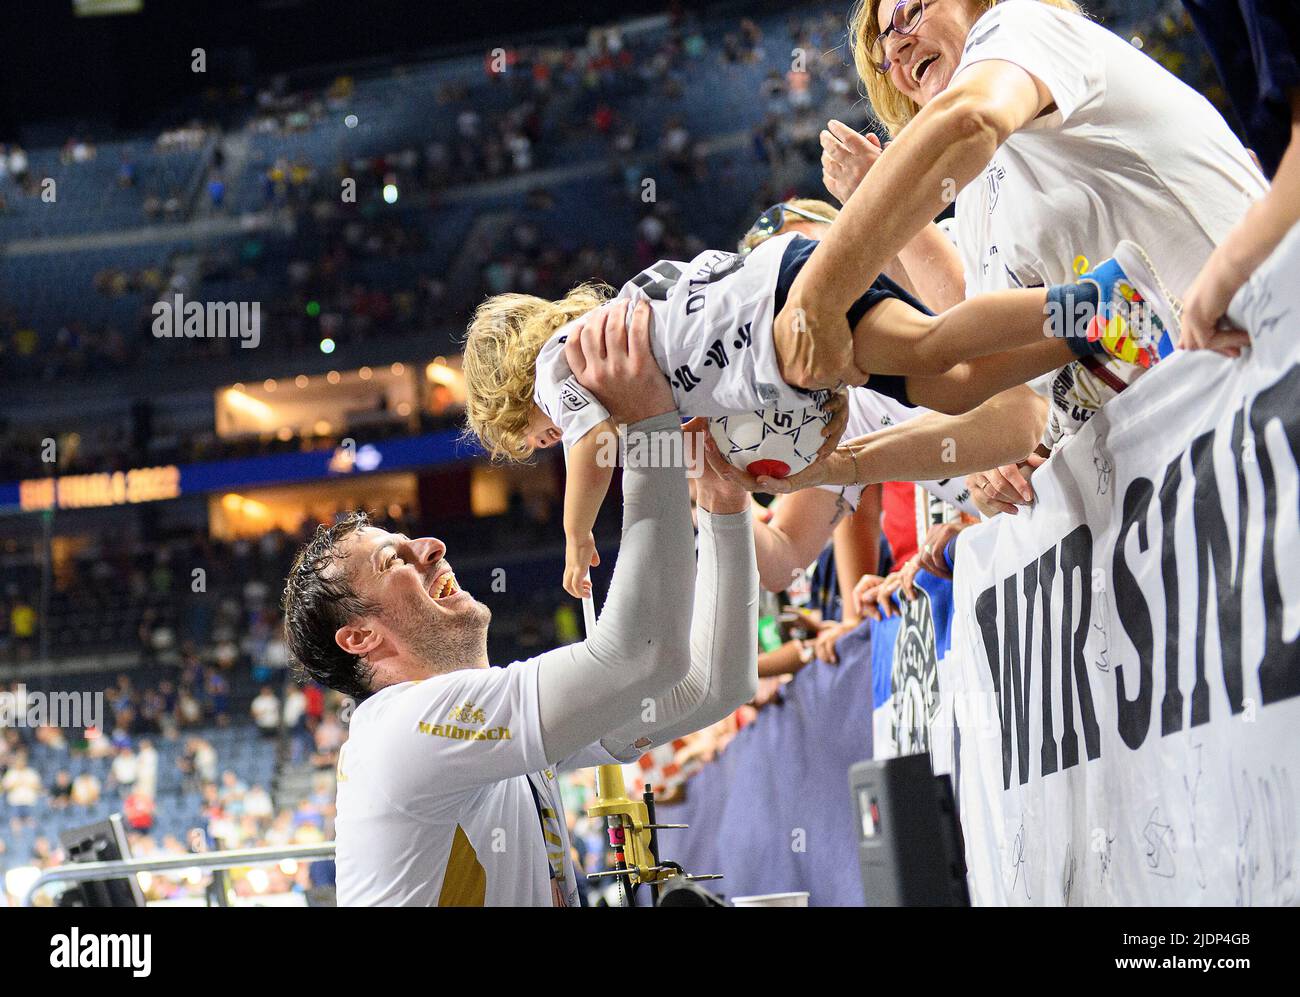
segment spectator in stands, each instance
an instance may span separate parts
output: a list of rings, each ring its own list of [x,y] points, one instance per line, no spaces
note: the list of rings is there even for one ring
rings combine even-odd
[[[202,706],[192,690],[188,686],[180,690],[178,695],[177,712],[177,721],[181,727],[192,727],[201,722],[203,715]]]
[[[50,806],[55,809],[64,809],[71,802],[72,782],[72,775],[65,769],[60,769],[56,774],[54,783],[49,792],[49,798]]]
[[[99,803],[101,794],[101,783],[97,776],[90,772],[83,772],[73,779],[71,791],[71,800],[74,805],[85,807],[92,807]]]
[[[228,769],[223,772],[221,777],[220,798],[223,810],[233,816],[243,816],[243,801],[247,788],[234,771]]]
[[[143,739],[140,743],[137,759],[137,775],[135,785],[137,791],[152,798],[157,796],[158,754],[151,740]]]
[[[8,768],[0,782],[0,790],[4,791],[8,805],[14,808],[34,808],[44,792],[40,775],[29,763],[27,751],[19,751],[14,757],[12,765]]]
[[[192,736],[187,739],[184,754],[176,761],[182,773],[186,775],[193,786],[215,783],[217,778],[217,753],[210,743],[198,736]]]
[[[255,697],[250,706],[250,714],[260,733],[265,737],[274,737],[279,733],[280,723],[280,701],[269,686],[263,686],[257,697]]]
[[[9,628],[14,648],[20,660],[27,660],[33,656],[37,624],[37,613],[27,600],[17,593],[17,589],[11,589],[11,606],[9,616]]]
[[[135,785],[140,771],[135,751],[128,745],[119,749],[110,768],[110,788],[120,788],[124,791],[128,791]]]
[[[132,830],[141,833],[147,833],[152,830],[155,818],[155,803],[153,797],[137,788],[125,797],[123,804],[123,815],[126,823]]]
[[[9,176],[13,177],[17,185],[21,187],[26,185],[28,178],[28,158],[26,153],[19,145],[14,145],[9,151],[7,161],[7,171]]]
[[[336,766],[340,749],[347,738],[347,731],[335,713],[328,713],[317,726],[314,734],[315,750],[312,760],[313,767],[331,769]]]
[[[264,826],[274,815],[274,809],[270,796],[261,784],[253,784],[244,796],[243,803],[245,815],[254,818]]]
[[[229,706],[229,683],[223,674],[215,669],[208,670],[205,686],[205,692],[209,702],[212,719],[220,726],[226,726],[230,723]]]

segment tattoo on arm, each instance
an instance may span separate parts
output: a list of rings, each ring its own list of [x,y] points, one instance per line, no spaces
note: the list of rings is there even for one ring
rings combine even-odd
[[[848,515],[854,512],[842,494],[836,498],[835,510],[830,524],[833,529]]]

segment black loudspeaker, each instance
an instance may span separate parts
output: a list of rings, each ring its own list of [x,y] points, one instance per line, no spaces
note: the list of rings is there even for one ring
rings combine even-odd
[[[108,820],[60,832],[60,842],[72,863],[116,861],[131,858],[128,840],[120,814],[112,814]],[[146,904],[136,876],[130,875],[121,879],[83,882],[64,891],[58,902],[59,907],[144,907]]]
[[[857,763],[849,771],[850,790],[855,807],[859,862],[868,907],[926,906],[970,906],[963,843],[949,776],[933,774],[928,753]]]

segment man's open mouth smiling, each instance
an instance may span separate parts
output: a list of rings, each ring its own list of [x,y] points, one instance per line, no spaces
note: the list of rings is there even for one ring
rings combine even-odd
[[[446,569],[435,577],[428,590],[430,597],[436,601],[445,600],[461,592],[454,575],[450,569]]]

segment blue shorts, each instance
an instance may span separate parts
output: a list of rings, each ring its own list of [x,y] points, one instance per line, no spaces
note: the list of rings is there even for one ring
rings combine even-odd
[[[887,299],[898,299],[928,316],[934,313],[898,284],[882,274],[866,292],[848,308],[847,317],[850,329],[855,328],[858,322],[872,307]],[[784,251],[774,296],[775,314],[780,314],[796,277],[819,243],[797,234]],[[907,396],[905,375],[872,375],[866,387],[872,391],[892,398],[906,405],[912,405]]]

